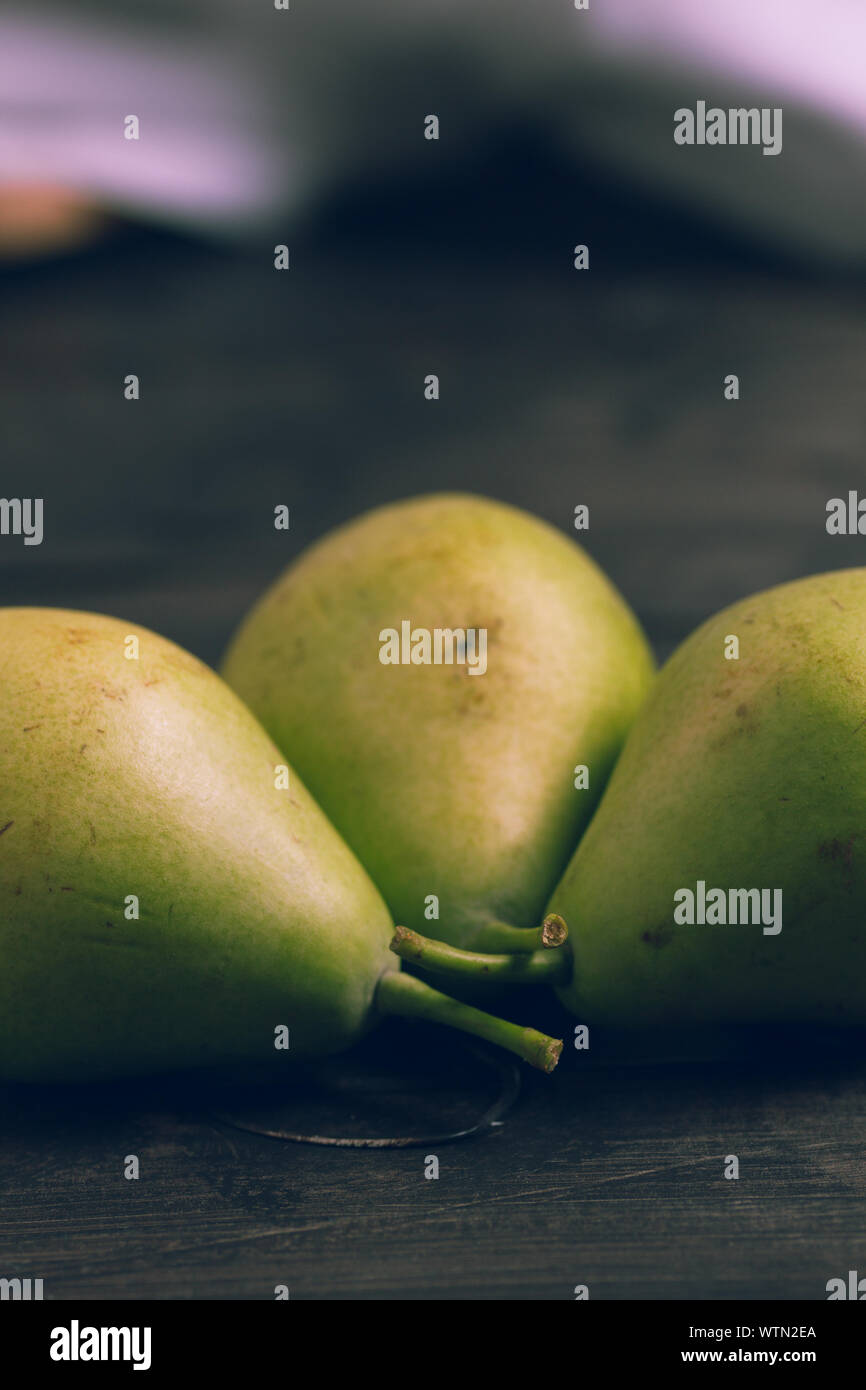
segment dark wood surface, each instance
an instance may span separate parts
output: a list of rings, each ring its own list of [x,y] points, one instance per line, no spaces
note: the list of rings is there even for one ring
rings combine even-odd
[[[863,540],[826,537],[825,501],[864,483],[866,295],[862,284],[815,276],[622,195],[517,143],[500,163],[453,178],[448,188],[355,193],[296,231],[290,275],[274,275],[268,244],[236,256],[158,235],[127,234],[95,255],[4,273],[0,368],[3,494],[45,497],[44,545],[0,545],[0,600],[105,610],[153,626],[215,663],[244,609],[298,549],[336,522],[383,500],[433,488],[463,487],[516,501],[566,529],[576,502],[592,507],[588,546],[634,603],[662,656],[703,616],[753,590],[812,571],[862,562]],[[803,1034],[735,1042],[724,1057],[629,1062],[604,1038],[589,1060],[569,1049],[555,1078],[525,1077],[522,1093],[497,1129],[468,1142],[376,1151],[296,1145],[241,1131],[216,1118],[221,1101],[185,1079],[80,1091],[5,1088],[0,1095],[0,1274],[44,1278],[46,1297],[270,1298],[282,1282],[294,1297],[572,1297],[575,1284],[589,1284],[592,1298],[822,1298],[827,1279],[865,1265],[866,1052],[860,1036],[818,1042]],[[457,1129],[486,1106],[498,1081],[436,1034],[398,1027],[295,1101],[274,1097],[272,1113],[329,1134]],[[593,243],[592,273],[573,273],[568,250],[579,239]],[[132,370],[142,377],[142,401],[123,403],[121,378]],[[272,532],[274,503],[291,505],[291,533]],[[422,377],[441,373],[442,401],[423,402]],[[721,379],[739,373],[742,400],[724,402]],[[123,1179],[125,1155],[140,1156],[141,1180]],[[725,1155],[740,1157],[740,1180],[723,1179]],[[440,1179],[424,1178],[426,1154],[439,1155]]]
[[[856,1266],[866,1235],[863,1195],[863,1133],[866,1122],[866,1075],[862,1039],[816,1058],[813,1041],[798,1038],[787,1056],[759,1045],[750,1058],[655,1064],[586,1064],[568,1053],[554,1078],[528,1077],[515,1107],[486,1138],[397,1150],[338,1149],[287,1143],[234,1129],[223,1121],[219,1090],[211,1103],[194,1084],[172,1081],[71,1092],[6,1092],[3,1097],[3,1267],[44,1279],[46,1295],[56,1298],[272,1299],[276,1285],[287,1284],[292,1298],[572,1298],[579,1283],[596,1299],[822,1299],[827,1279]],[[349,1080],[335,1062],[325,1069],[331,1085],[311,1088],[306,1105],[276,1097],[256,1120],[336,1134],[416,1132],[420,1116],[432,1131],[461,1127],[486,1106],[498,1083],[430,1031],[405,1036],[398,1066],[378,1043],[352,1062]],[[724,1179],[725,1160],[732,1153],[741,1161],[738,1181]],[[139,1181],[122,1176],[128,1154],[140,1158]],[[430,1154],[439,1158],[439,1178],[425,1178]]]

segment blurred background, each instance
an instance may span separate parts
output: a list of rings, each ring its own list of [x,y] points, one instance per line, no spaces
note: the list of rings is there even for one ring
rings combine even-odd
[[[636,607],[662,656],[706,614],[759,587],[861,559],[861,539],[826,536],[825,502],[857,486],[862,466],[866,353],[866,94],[857,65],[866,45],[866,14],[857,3],[730,2],[701,8],[682,0],[612,0],[579,12],[570,0],[415,1],[294,0],[286,12],[260,0],[64,1],[63,6],[5,5],[0,20],[0,369],[3,495],[44,497],[44,544],[0,537],[1,601],[91,607],[152,626],[215,663],[245,608],[298,550],[333,524],[386,500],[436,488],[466,488],[515,502],[569,530],[577,502],[591,507],[586,544]],[[674,145],[673,111],[697,102],[784,107],[783,153]],[[275,504],[291,507],[291,531],[273,531]],[[274,244],[290,246],[291,270],[273,270]],[[589,245],[590,271],[572,269],[575,244]],[[424,400],[424,376],[440,375],[441,400]],[[739,374],[740,401],[724,400],[724,377]],[[140,401],[124,400],[126,374],[140,376]],[[426,115],[440,117],[439,142],[424,139]],[[124,139],[124,118],[138,116],[140,140]]]
[[[3,5],[0,25],[0,495],[44,498],[44,543],[0,535],[0,602],[101,610],[159,630],[215,665],[246,608],[305,544],[363,509],[426,490],[462,488],[509,500],[569,531],[576,504],[590,506],[590,530],[579,537],[634,605],[661,657],[708,614],[754,590],[819,570],[862,563],[862,538],[826,535],[826,502],[861,485],[866,427],[866,10],[854,0],[729,0],[713,7],[688,0],[532,0],[292,0],[288,11],[259,0],[66,0]],[[294,1297],[571,1297],[574,1283],[589,1281],[593,1297],[823,1297],[825,1280],[856,1265],[865,1235],[860,1174],[866,1077],[845,1040],[829,1069],[795,1040],[780,1061],[655,1069],[562,1067],[553,1080],[526,1078],[522,1108],[485,1145],[449,1149],[445,1183],[422,1182],[419,1151],[368,1154],[285,1146],[221,1126],[164,1086],[4,1098],[4,1273],[46,1277],[49,1297],[267,1297],[286,1278]],[[378,1116],[393,1133],[420,1095],[428,1129],[468,1123],[481,1112],[484,1087],[440,1040],[436,1054],[401,1033],[402,1078],[387,1047],[357,1093],[334,1077],[329,1134]],[[699,102],[784,109],[783,152],[674,145],[674,110]],[[721,1159],[732,1147],[746,1155],[749,1185],[720,1181]],[[117,1154],[143,1153],[149,1182],[120,1183]],[[291,530],[273,530],[275,505],[291,507]],[[274,270],[274,245],[289,246],[291,270]],[[575,245],[589,246],[589,272],[572,268]],[[127,374],[140,377],[140,400],[123,398]],[[428,373],[441,380],[439,401],[423,398]],[[740,376],[740,400],[723,397],[728,374]],[[429,114],[440,118],[439,141],[423,138]],[[139,118],[139,140],[123,138],[127,116]]]

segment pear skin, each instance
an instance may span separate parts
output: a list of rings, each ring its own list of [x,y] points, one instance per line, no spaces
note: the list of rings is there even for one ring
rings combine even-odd
[[[293,773],[287,790],[276,789],[276,768],[285,761],[239,700],[207,667],[163,638],[113,619],[73,612],[24,608],[0,610],[0,931],[3,965],[0,975],[0,1074],[21,1079],[88,1077],[265,1057],[274,1050],[274,1028],[287,1025],[292,1056],[340,1050],[363,1033],[379,977],[391,966],[391,919],[375,887]],[[139,898],[139,920],[125,917],[129,894]],[[129,635],[139,640],[139,659],[125,658]]]
[[[443,1021],[506,1046],[545,1070],[553,1069],[561,1043],[459,1004],[402,972],[389,946],[394,928],[386,906],[368,876],[299,780],[269,738],[229,688],[202,663],[158,635],[108,617],[23,607],[0,613],[0,1078],[23,1081],[89,1080],[171,1069],[274,1061],[276,1029],[289,1029],[286,1061],[348,1048],[386,1013]]]
[[[593,820],[549,904],[569,920],[573,975],[557,993],[580,1018],[621,1027],[724,1022],[811,1021],[866,1024],[866,570],[854,568],[809,578],[750,597],[707,621],[667,662],[630,736]],[[675,893],[687,888],[697,895],[699,881],[709,890],[781,890],[781,931],[773,929],[773,898],[759,924],[675,921]],[[739,659],[726,659],[732,637],[738,638]]]
[[[222,673],[297,767],[310,789],[375,880],[399,923],[454,946],[477,951],[526,950],[547,898],[594,807],[653,675],[653,661],[640,628],[624,601],[588,555],[572,539],[511,506],[469,495],[443,493],[381,507],[331,533],[295,561],[244,621],[226,657]],[[406,621],[416,630],[485,630],[486,670],[471,673],[470,663],[382,664],[383,634]],[[576,789],[575,768],[588,767],[589,787]]]

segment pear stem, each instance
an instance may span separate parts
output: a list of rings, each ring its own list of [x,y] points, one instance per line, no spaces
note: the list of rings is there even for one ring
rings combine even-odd
[[[389,948],[400,956],[434,973],[491,980],[503,983],[537,983],[558,984],[567,982],[571,969],[570,953],[543,950],[532,953],[487,954],[459,949],[398,926]]]
[[[482,1038],[510,1051],[531,1065],[547,1073],[554,1071],[564,1044],[531,1028],[517,1025],[454,999],[434,989],[414,976],[396,970],[387,972],[380,980],[375,997],[381,1013],[421,1019],[445,1025]]]
[[[539,928],[517,927],[495,918],[485,922],[474,939],[473,947],[479,951],[493,954],[530,953],[536,950],[557,948],[563,945],[568,936],[568,928],[563,918],[557,914],[548,914]]]

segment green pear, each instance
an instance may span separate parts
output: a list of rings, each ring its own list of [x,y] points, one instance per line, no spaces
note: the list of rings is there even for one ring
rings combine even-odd
[[[226,657],[223,673],[300,772],[316,798],[369,871],[399,922],[458,947],[497,953],[560,944],[562,923],[539,923],[545,902],[594,807],[653,675],[653,661],[639,626],[619,594],[582,549],[552,527],[509,506],[472,495],[432,495],[379,508],[326,536],[291,565],[244,621]],[[464,660],[448,634],[466,633]]]
[[[707,621],[669,660],[631,733],[595,817],[549,903],[570,921],[571,978],[559,985],[560,998],[581,1018],[624,1027],[738,1022],[817,1021],[866,1024],[866,569],[852,569],[789,583],[745,600]],[[742,890],[764,890],[759,912],[755,894],[746,899]]]
[[[0,610],[0,1075],[15,1080],[83,1080],[166,1069],[265,1061],[288,1031],[288,1058],[334,1053],[351,1045],[384,1014],[399,1013],[445,1021],[501,1043],[548,1070],[555,1064],[558,1043],[454,1002],[398,969],[389,912],[367,874],[248,710],[213,672],[169,641],[109,617],[23,607]]]

